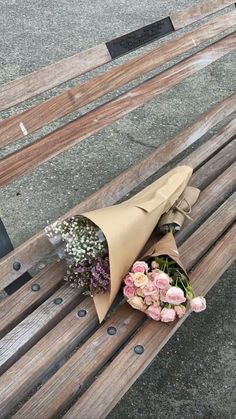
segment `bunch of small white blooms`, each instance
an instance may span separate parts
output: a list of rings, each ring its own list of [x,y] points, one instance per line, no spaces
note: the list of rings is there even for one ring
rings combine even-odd
[[[75,264],[82,262],[83,260],[96,258],[107,254],[107,243],[105,237],[99,228],[88,219],[82,216],[75,216],[61,222],[58,221],[45,229],[50,241],[59,244],[62,240],[65,244],[65,251],[68,256],[72,258]]]
[[[60,229],[60,224],[59,222],[55,222],[54,224],[49,225],[45,227],[45,231],[47,236],[52,244],[56,246],[60,244],[62,240],[62,237]]]

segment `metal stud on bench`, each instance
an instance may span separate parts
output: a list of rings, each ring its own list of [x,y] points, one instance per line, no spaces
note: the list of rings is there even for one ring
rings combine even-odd
[[[84,309],[80,309],[78,312],[78,316],[81,317],[85,317],[87,315],[87,311]]]
[[[51,417],[62,416],[66,418],[105,417],[134,381],[154,358],[173,333],[172,327],[159,326],[150,320],[145,321],[143,314],[126,305],[115,307],[110,318],[99,327],[92,300],[88,297],[80,302],[79,291],[63,283],[63,263],[53,263],[38,273],[29,285],[18,290],[1,303],[2,324],[0,346],[3,351],[3,359],[0,363],[1,380],[0,387],[0,416],[9,417],[13,414],[19,417]],[[192,165],[194,170],[193,183],[202,189],[201,198],[192,215],[194,220],[191,225],[187,222],[177,239],[184,263],[191,274],[191,280],[202,293],[206,292],[229,266],[236,254],[235,197],[236,177],[235,149],[236,120],[229,116],[236,110],[236,94],[225,99],[203,114],[191,125],[150,153],[147,157],[125,171],[63,216],[66,217],[99,207],[111,205],[122,199],[136,187],[160,170],[166,171],[165,165],[176,159],[182,163]],[[16,114],[0,122],[0,147],[24,137],[23,131],[18,129],[21,121],[29,134],[66,115],[151,71],[217,36],[221,35],[235,24],[236,10],[230,10],[226,13],[212,17],[202,25],[156,47],[146,54],[141,55],[54,97]],[[235,49],[235,34],[230,34],[151,79],[110,102],[104,104],[67,125],[22,149],[11,154],[0,162],[0,185],[5,185],[50,158],[100,130],[188,77]],[[2,105],[5,109],[15,103],[19,103],[26,99],[78,75],[84,67],[84,72],[111,60],[119,55],[145,43],[147,27],[131,36],[122,37],[79,54],[53,66],[37,71],[37,83],[33,84],[35,75],[27,76],[0,89],[0,99],[4,98]],[[7,235],[0,235],[0,274],[5,286],[11,284],[12,280],[51,254],[51,249],[44,234],[40,232],[14,250]],[[227,6],[235,4],[227,0],[209,0],[203,5],[195,5],[186,11],[170,15],[166,26],[158,33],[159,21],[150,36],[157,37],[172,29],[169,18],[175,31]],[[199,140],[218,124],[227,119],[227,124],[213,136],[198,144]],[[9,254],[1,252],[4,240],[8,247]],[[54,372],[50,378],[45,378],[49,370]],[[28,159],[30,150],[36,159]],[[209,271],[209,266],[212,258],[215,262]],[[187,152],[186,157],[182,157],[183,150]],[[132,368],[126,369],[131,360]],[[120,379],[125,369],[127,374]]]

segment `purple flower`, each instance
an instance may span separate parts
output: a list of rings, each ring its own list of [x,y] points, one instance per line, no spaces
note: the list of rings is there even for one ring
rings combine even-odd
[[[85,288],[85,291],[90,291],[91,294],[98,294],[107,292],[110,288],[110,268],[109,259],[107,255],[103,257],[101,256],[94,259],[86,260],[77,264],[72,264],[68,269],[65,278],[65,280],[70,282],[72,287],[81,288]]]
[[[108,255],[104,257],[98,257],[94,262],[91,272],[90,290],[92,294],[96,293],[97,294],[104,293],[110,290],[110,267]]]

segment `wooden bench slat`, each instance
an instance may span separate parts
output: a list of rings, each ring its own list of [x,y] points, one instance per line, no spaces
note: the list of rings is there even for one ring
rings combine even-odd
[[[37,408],[34,403],[34,409],[39,409],[36,417],[46,418],[51,417],[53,411],[56,415],[57,407],[57,403],[55,395],[58,391],[59,399],[58,407],[67,399],[73,397],[83,383],[83,380],[87,380],[98,368],[105,363],[128,338],[137,327],[143,319],[142,313],[131,309],[128,305],[124,305],[117,310],[113,316],[104,323],[83,345],[77,352],[81,355],[79,360],[74,354],[67,363],[59,371],[63,374],[60,374],[60,381],[55,381],[53,389],[49,387],[45,403],[46,410],[43,406],[43,399]],[[109,335],[107,331],[109,327],[115,327],[117,331],[116,335]],[[47,403],[50,398],[51,401],[47,407]],[[65,368],[68,363],[70,367]],[[52,395],[50,394],[52,390]],[[38,399],[36,404],[38,404]]]
[[[91,48],[52,64],[39,70],[19,78],[19,79],[12,81],[0,87],[0,111],[1,111],[20,103],[67,81],[86,73],[112,60],[105,43],[101,44]]]
[[[42,380],[46,380],[48,375],[57,367],[62,358],[66,356],[90,333],[98,323],[98,319],[93,302],[91,298],[87,298],[73,310],[24,355],[14,364],[10,368],[6,373],[1,376],[0,385],[0,416],[9,414],[21,400],[31,392],[33,388],[39,384]],[[85,317],[79,317],[77,313],[82,309],[86,310],[87,314]]]
[[[62,283],[64,274],[64,264],[56,262],[52,264],[36,275],[16,292],[4,299],[0,304],[0,338],[5,334],[27,315],[37,307],[59,288]],[[39,285],[40,289],[34,292],[31,288],[35,284]]]
[[[228,0],[209,0],[206,2],[202,2],[189,7],[189,8],[179,12],[170,15],[171,20],[174,26],[175,30],[182,28],[186,24],[190,25],[200,19],[202,19],[212,13],[214,7],[214,12],[218,11],[232,4],[232,2]]]
[[[29,134],[57,119],[84,106],[106,94],[149,72],[159,66],[210,39],[235,25],[236,19],[236,9],[224,15],[217,17],[206,24],[162,45],[143,55],[133,59],[98,76],[82,84],[68,90],[27,110],[12,116],[0,122],[0,147],[23,137],[26,132]],[[24,134],[22,131],[22,123],[24,127]]]
[[[203,183],[205,179],[205,173],[203,173],[202,168],[197,171],[194,176],[194,182],[190,182],[194,185],[197,184],[200,189],[202,190],[200,198],[194,209],[194,219],[190,224],[186,223],[184,229],[178,234],[177,238],[179,244],[184,231],[185,233],[185,238],[196,228],[198,224],[206,218],[206,214],[209,215],[209,207],[208,203],[210,199],[212,211],[229,196],[233,189],[236,185],[235,180],[235,176],[231,176],[235,168],[234,164],[230,169],[223,173],[216,179],[212,171],[212,177],[216,180],[215,181],[207,186],[206,191],[203,190],[204,186]],[[3,321],[8,325],[8,317],[10,325],[12,321],[16,322],[19,315],[24,316],[25,311],[32,310],[31,304],[34,305],[35,300],[34,293],[32,297],[31,284],[35,282],[40,283],[40,277],[46,282],[48,280],[52,281],[51,289],[62,281],[62,276],[64,269],[61,263],[57,263],[55,269],[54,264],[45,269],[27,284],[1,304],[1,308]],[[221,193],[220,195],[216,194],[215,183],[217,182],[220,188],[227,183],[230,178],[233,181],[229,183],[229,188],[224,189],[226,193]],[[21,300],[22,305],[17,309],[15,314],[11,312],[15,302]],[[215,166],[215,173],[217,173],[219,167]],[[51,286],[47,283],[48,289]],[[206,174],[208,168],[206,164]],[[204,199],[208,196],[209,200]]]
[[[0,161],[0,186],[5,185],[33,168],[59,154],[88,137],[96,133],[106,126],[117,120],[133,110],[143,105],[148,101],[170,89],[184,80],[232,51],[236,48],[236,31],[232,34],[227,36],[222,39],[165,71],[119,97],[92,111],[62,128],[10,155]]]
[[[193,124],[183,130],[175,137],[159,147],[144,159],[122,173],[68,212],[61,218],[66,218],[82,212],[114,204],[122,198],[139,184],[160,169],[179,154],[192,145],[218,123],[228,116],[236,110],[236,93],[228,98],[217,104],[198,118]],[[44,231],[41,231],[16,249],[0,260],[0,267],[1,277],[0,281],[1,287],[5,287],[19,276],[30,268],[44,257],[51,253],[52,247],[45,235]],[[226,144],[233,134],[236,122],[232,121],[223,130],[195,152],[191,161],[184,160],[184,163],[191,164],[196,168],[199,164],[202,157],[209,157],[225,144]],[[14,271],[13,264],[16,260],[20,261],[22,268],[18,271]]]
[[[2,373],[20,357],[24,353],[31,347],[45,334],[54,326],[70,311],[77,305],[80,293],[78,289],[71,288],[66,284],[59,289],[48,299],[7,334],[0,340],[0,374]],[[62,303],[56,303],[53,301],[59,301],[56,299],[62,299]]]
[[[16,415],[16,417],[37,417],[49,418],[57,416],[63,410],[72,402],[74,397],[81,391],[90,377],[96,373],[99,367],[101,368],[107,360],[105,347],[107,347],[106,341],[110,340],[106,333],[107,323],[102,327],[65,363],[63,367],[56,372],[54,376],[51,377],[48,382],[43,385],[22,408]],[[197,263],[198,257],[197,252],[195,252],[196,259],[191,261],[188,258],[190,251],[185,260],[187,268],[190,269],[193,263]],[[215,244],[215,232],[211,230],[208,234],[211,238],[211,243]],[[185,242],[189,249],[193,243],[192,236]],[[97,335],[103,335],[103,346],[97,340]],[[117,326],[115,321],[111,318],[111,325]],[[201,246],[205,249],[205,241],[202,239]],[[168,331],[168,325],[163,325],[165,327]],[[126,353],[127,344],[123,352]],[[117,334],[119,334],[119,328],[117,327]],[[180,247],[180,254],[183,252]],[[99,416],[89,416],[92,417],[101,417]],[[120,378],[119,374],[115,376]],[[203,279],[207,283],[206,278]],[[124,316],[124,320],[128,317]],[[201,253],[200,248],[198,253]],[[160,326],[155,326],[159,328]]]
[[[103,43],[94,47],[71,56],[18,79],[8,83],[0,87],[0,111],[6,109],[24,101],[54,87],[90,71],[112,60],[111,56],[105,43]],[[184,10],[171,14],[170,18],[176,30],[186,26],[235,3],[234,1],[224,0],[210,0],[206,5],[199,3]]]
[[[180,231],[178,235],[178,239],[181,243],[185,240],[186,234],[189,235],[196,229],[196,225],[198,225],[198,222],[195,216],[201,214],[206,219],[209,214],[210,214],[220,205],[235,191],[236,187],[236,162],[235,162],[219,176],[207,187],[201,192],[197,205],[193,207],[191,214],[193,221],[185,220],[185,228]],[[193,186],[195,185],[191,183]]]
[[[79,332],[80,324],[74,318],[79,308],[77,308],[72,312],[23,356],[2,376],[0,389],[2,404],[0,402],[1,409],[7,409],[8,414],[15,404],[19,402],[26,394],[32,390],[32,387],[38,385],[43,373],[52,367],[53,363],[60,359],[61,353],[68,352],[73,344]],[[190,268],[199,258],[201,254],[211,243],[215,241],[219,234],[223,232],[232,221],[234,216],[234,209],[232,204],[235,199],[235,194],[224,203],[222,207],[218,209],[206,223],[197,230],[195,234],[182,245],[180,249],[187,267]],[[88,302],[92,299],[86,299],[81,303],[80,308],[85,308],[90,316],[92,312],[91,324],[87,322],[88,332],[94,327],[94,322],[97,323],[97,317],[94,318],[94,309],[87,307]],[[199,243],[199,236],[200,238],[204,229],[208,240],[204,240],[204,246],[195,246],[195,242]],[[203,216],[202,212],[195,212],[195,222],[199,223]],[[220,228],[212,234],[211,229],[208,235],[209,228],[214,222]],[[62,333],[67,329],[65,325],[71,324],[70,329],[70,333],[62,339]],[[191,246],[193,249],[193,255],[185,252]],[[37,364],[34,363],[34,369],[30,360],[37,359]],[[59,346],[53,344],[56,341],[60,342]],[[15,379],[13,383],[11,377],[14,374]],[[18,390],[20,382],[21,391]],[[184,226],[183,230],[187,227]]]
[[[189,247],[185,241],[181,247],[181,259],[184,265],[187,262],[192,265],[196,259],[200,259],[209,248],[213,242],[216,242],[221,235],[225,231],[233,224],[236,219],[235,205],[236,201],[236,192],[235,192],[200,226],[191,236],[191,247]],[[204,247],[202,246],[204,241]]]
[[[169,325],[149,320],[141,327],[139,331],[111,363],[101,374],[67,413],[64,417],[66,419],[105,418],[108,414],[159,352],[171,337],[187,318],[190,313],[189,310],[182,319]],[[190,275],[191,281],[197,294],[205,295],[209,290],[217,281],[234,260],[236,252],[236,226],[233,226],[221,240],[215,244],[213,248],[204,258]],[[15,418],[26,417],[34,411],[35,404],[31,409],[30,401],[20,409]],[[135,354],[134,349],[135,345],[142,345],[145,349],[144,353],[140,355]]]
[[[97,318],[92,300],[87,298],[79,304],[81,291],[69,288],[68,284],[62,285],[63,261],[53,268],[53,264],[36,276],[46,286],[40,296],[33,296],[29,288],[24,287],[0,304],[0,309],[4,309],[2,336],[0,343],[0,372],[4,381],[0,383],[0,417],[8,417],[18,411],[14,418],[27,417],[62,417],[70,409],[66,417],[84,419],[83,413],[87,410],[91,416],[90,404],[96,413],[94,417],[104,417],[122,396],[124,389],[129,387],[187,317],[189,313],[180,321],[170,325],[158,324],[147,319],[142,313],[133,310],[126,304],[116,309],[107,322],[97,329]],[[187,270],[195,269],[190,278],[196,283],[196,291],[207,292],[219,276],[236,257],[236,227],[235,223],[236,181],[236,140],[235,136],[236,118],[195,151],[188,150],[189,155],[183,159],[181,154],[185,147],[179,143],[182,134],[187,132],[191,135],[183,139],[188,148],[204,134],[205,126],[197,132],[195,124],[178,135],[177,148],[171,155],[183,163],[193,162],[194,174],[191,183],[204,189],[192,213],[194,220],[193,224],[186,223],[177,240]],[[0,186],[5,184],[81,141],[184,80],[191,75],[232,51],[236,48],[236,31],[217,42],[115,99],[88,113],[79,119],[10,155],[0,161]],[[122,75],[119,67],[106,74],[73,89],[42,105],[42,112],[47,112],[47,106],[53,105],[57,119],[57,107],[64,107],[66,113],[103,95],[106,85],[113,74],[112,84],[109,91],[127,82],[124,66]],[[142,175],[149,177],[155,164],[165,172],[171,160],[169,154],[155,163],[150,156],[126,171],[130,176],[107,201],[114,201],[134,184],[141,186]],[[6,264],[31,243],[32,248],[25,260],[32,265],[36,259],[51,252],[51,246],[48,241],[44,250],[45,234],[41,232],[0,261],[10,274],[12,267]],[[201,5],[185,12],[185,21],[191,22],[208,13],[212,3],[207,6]],[[132,367],[122,386],[116,380],[120,373],[120,364],[123,368],[127,361]],[[102,396],[94,409],[97,394],[90,397],[91,388],[96,391],[96,385],[101,393],[105,390],[113,399],[104,405],[107,395]],[[99,194],[113,190],[115,182],[124,176],[125,172],[96,192],[103,203],[104,197]],[[219,106],[208,112],[213,119],[207,124],[208,128],[223,119],[219,114]],[[3,144],[13,141],[15,125],[8,121],[4,136],[9,134],[8,128],[13,130],[13,137],[3,137]],[[144,344],[145,350],[143,356],[136,356],[132,344]],[[228,0],[215,0],[215,9],[228,6]],[[92,205],[96,193],[75,208]],[[79,318],[77,311],[82,307],[88,311],[86,318]],[[138,77],[132,71],[127,62],[128,77]],[[116,326],[116,333],[109,335],[108,326]],[[233,112],[228,106],[232,96],[223,111],[228,115]],[[213,270],[209,274],[210,257],[214,260]],[[144,170],[142,164],[151,162],[151,168]],[[19,296],[22,300],[13,314],[15,304],[19,303]],[[114,380],[114,387],[109,394],[109,387]],[[2,284],[13,279],[3,278]],[[67,99],[72,90],[74,96]],[[178,27],[178,12],[175,20]],[[236,10],[230,15],[236,17]],[[56,141],[56,135],[63,139]],[[224,18],[216,18],[222,23]],[[179,14],[179,26],[182,18]],[[69,101],[74,102],[70,108]],[[26,269],[24,264],[20,271]],[[111,51],[111,57],[116,58]]]
[[[196,174],[194,173],[191,179],[191,183],[195,185],[196,187],[200,187],[200,182],[202,189],[210,183],[225,170],[232,164],[236,161],[236,138],[229,143],[225,145],[220,151],[208,161],[202,167],[198,169],[198,181],[196,178]],[[231,127],[234,126],[234,132],[236,136],[236,119],[232,121]],[[224,136],[224,129],[221,131]]]
[[[5,410],[7,405],[9,409],[14,407],[13,399],[17,403],[25,394],[31,390],[33,385],[38,385],[43,373],[43,371],[48,370],[53,362],[60,357],[61,352],[64,352],[66,347],[71,348],[71,340],[73,341],[79,332],[80,325],[74,321],[74,314],[71,313],[43,338],[25,355],[18,360],[2,378],[1,381],[6,389],[4,393],[0,386],[1,397],[3,404]],[[64,338],[61,343],[61,329],[65,331],[64,321],[67,325],[71,323],[71,333]],[[199,223],[204,217],[201,204],[199,210],[195,214],[195,220]],[[37,358],[37,365],[34,365],[33,370],[29,359]],[[85,306],[90,299],[85,299],[79,307],[87,309]],[[60,345],[56,346],[52,344],[56,339],[57,334]],[[11,374],[14,374],[15,379],[13,384],[11,382]],[[187,241],[187,247],[192,246],[194,243]],[[194,257],[198,260],[199,253],[194,253]],[[186,260],[186,266],[191,267],[188,263],[188,254]],[[186,244],[181,247],[181,252],[184,251]],[[196,250],[198,252],[202,252],[202,247]],[[50,347],[50,353],[47,357],[48,347]],[[87,311],[91,316],[91,309]],[[43,342],[48,342],[45,347]],[[213,213],[213,219],[217,222]],[[192,258],[191,262],[192,266],[194,262]],[[92,317],[91,322],[96,321]],[[177,234],[177,241],[179,244],[178,235]],[[19,392],[19,382],[21,390]],[[22,370],[25,373],[22,375]],[[232,198],[228,200],[231,202]]]

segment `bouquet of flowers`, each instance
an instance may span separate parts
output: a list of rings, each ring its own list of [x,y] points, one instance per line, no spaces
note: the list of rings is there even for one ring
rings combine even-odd
[[[185,314],[186,310],[187,302],[190,301],[191,310],[198,312],[205,310],[206,306],[206,301],[204,297],[195,297],[193,288],[185,271],[177,262],[167,255],[158,255],[159,252],[156,248],[156,252],[146,261],[138,261],[133,264],[131,271],[126,276],[124,280],[125,284],[123,291],[128,303],[135,309],[142,311],[155,321],[172,322],[177,318],[181,318]],[[170,242],[172,234],[170,233],[165,236],[164,240]],[[159,245],[163,245],[160,240]]]
[[[63,221],[59,221],[45,228],[48,237],[60,256],[67,260],[67,269],[65,278],[72,286],[81,288],[92,295],[99,320],[102,321],[115,298],[125,275],[131,265],[137,258],[156,226],[161,216],[168,211],[178,199],[185,189],[192,173],[192,168],[185,166],[180,166],[172,170],[128,200],[120,204],[76,215]]]
[[[108,254],[108,247],[106,239],[101,230],[93,223],[88,219],[82,216],[74,216],[61,222],[58,221],[50,226],[46,227],[46,233],[53,244],[61,245],[63,243],[62,249],[58,250],[58,254],[66,259],[67,263],[67,270],[64,279],[70,283],[71,287],[78,288],[83,288],[85,293],[89,293],[91,295],[104,293],[110,291],[110,268]]]
[[[188,276],[180,260],[178,251],[173,233],[181,228],[184,218],[184,211],[190,207],[195,203],[198,198],[200,191],[195,188],[187,187],[183,194],[175,205],[169,212],[160,218],[160,230],[167,232],[164,237],[149,248],[140,261],[136,261],[133,265],[130,272],[125,276],[123,292],[128,302],[132,307],[145,313],[151,318],[156,321],[169,322],[181,317],[185,314],[188,301],[192,310],[198,312],[205,310],[206,306],[206,302],[205,298],[201,296],[195,297],[193,288],[191,284]]]

